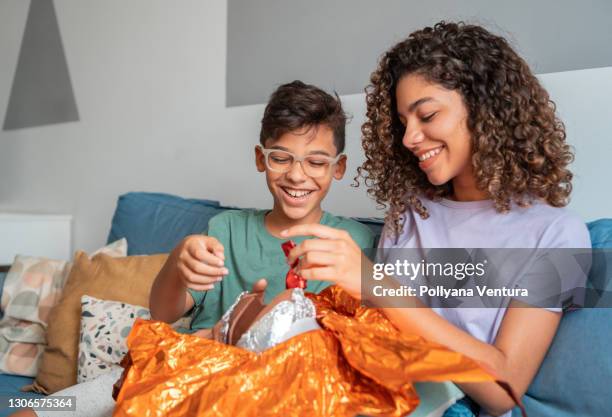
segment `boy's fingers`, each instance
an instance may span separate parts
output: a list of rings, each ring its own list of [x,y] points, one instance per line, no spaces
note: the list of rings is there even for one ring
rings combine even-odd
[[[182,265],[178,268],[183,275],[188,286],[195,285],[207,285],[212,284],[219,281],[217,276],[205,276],[197,274],[191,270],[185,265]]]
[[[203,285],[199,285],[191,284],[190,283],[189,288],[196,291],[208,291],[214,288],[214,286],[213,284]]]
[[[252,288],[252,292],[264,292],[267,286],[267,280],[265,279],[260,279],[254,284]]]
[[[223,246],[216,238],[212,237],[208,237],[207,242],[207,248],[209,252],[213,253],[218,256],[222,259],[224,259],[224,248]]]
[[[283,238],[286,238],[300,236],[314,236],[323,239],[341,239],[346,236],[346,232],[342,230],[319,224],[306,224],[302,225],[297,225],[284,230],[280,233]]]
[[[228,271],[227,268],[221,267],[217,267],[191,258],[185,260],[185,263],[190,270],[195,273],[201,275],[213,277],[217,277],[227,275]]]
[[[190,255],[197,261],[203,262],[207,264],[219,267],[223,267],[224,263],[223,259],[216,255],[202,248],[194,248],[189,251]]]

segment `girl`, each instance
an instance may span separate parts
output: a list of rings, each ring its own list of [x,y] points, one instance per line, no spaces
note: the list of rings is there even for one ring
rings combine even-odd
[[[590,248],[589,233],[581,220],[564,209],[570,195],[572,174],[567,168],[573,157],[566,142],[564,126],[555,114],[555,106],[528,66],[504,40],[479,26],[442,22],[413,33],[383,55],[366,91],[367,112],[362,131],[366,160],[359,171],[376,202],[388,208],[385,230],[379,248]],[[513,299],[507,308],[470,309],[382,308],[399,329],[418,334],[478,360],[510,384],[517,395],[522,396],[536,373],[556,332],[561,316],[557,309],[521,308]],[[358,299],[361,295],[361,251],[346,233],[319,225],[303,225],[284,230],[284,236],[311,235],[319,238],[305,241],[293,250],[288,261],[300,258],[300,273],[307,279],[334,281]],[[509,416],[514,403],[506,392],[494,383],[459,384],[467,399],[447,411],[447,415],[457,415],[466,406],[481,415]]]

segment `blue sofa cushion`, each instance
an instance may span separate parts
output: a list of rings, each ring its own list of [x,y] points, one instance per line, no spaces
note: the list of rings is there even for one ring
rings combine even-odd
[[[539,371],[523,399],[529,417],[600,417],[612,415],[612,398],[610,394],[612,385],[612,308],[590,308],[568,313],[564,316],[554,340]],[[591,274],[605,274],[605,276],[591,276],[590,281],[606,285],[598,288],[612,291],[612,250],[599,252],[594,256]],[[602,219],[588,224],[593,248],[612,248],[612,219]],[[516,408],[512,416],[520,416],[520,412]]]
[[[5,374],[0,374],[0,397],[3,397],[4,401],[8,401],[8,398],[34,398],[43,397],[45,395],[31,392],[21,392],[20,388],[33,382],[34,378]],[[0,409],[0,417],[5,417],[16,411],[8,408]]]
[[[587,223],[592,243],[593,248],[612,248],[612,219],[601,219],[588,223]]]
[[[132,192],[120,196],[117,205],[112,221],[111,229],[108,238],[109,243],[124,237],[128,240],[128,255],[137,255],[163,253],[168,253],[187,235],[206,232],[208,228],[208,222],[212,217],[226,209],[221,207],[217,201],[190,199],[186,199],[166,194]]]

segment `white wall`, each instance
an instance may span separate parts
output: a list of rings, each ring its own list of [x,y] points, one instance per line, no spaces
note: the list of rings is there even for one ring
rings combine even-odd
[[[160,0],[104,1],[54,0],[80,116],[80,122],[0,132],[0,210],[69,213],[74,216],[74,247],[89,250],[101,245],[106,238],[117,195],[134,190],[165,192],[191,197],[218,199],[224,204],[267,208],[271,204],[263,176],[256,173],[252,159],[252,148],[257,142],[262,105],[225,108],[226,0],[182,0],[178,6]],[[586,219],[612,216],[612,193],[600,191],[605,187],[609,191],[606,161],[612,153],[612,113],[606,101],[612,94],[612,67],[594,70],[551,74],[542,77],[567,123],[569,138],[577,149],[575,201],[571,205]],[[380,215],[362,187],[356,190],[350,186],[352,174],[362,159],[359,138],[365,98],[360,94],[342,97],[346,107],[355,117],[348,130],[349,175],[335,187],[326,202],[326,209],[345,215]],[[3,0],[0,5],[0,116],[5,114],[29,3],[22,0]]]
[[[588,221],[603,217],[612,218],[612,67],[546,74],[540,77],[557,106],[560,117],[566,125],[568,142],[574,147],[575,160],[571,167],[574,174],[572,200],[569,207]]]

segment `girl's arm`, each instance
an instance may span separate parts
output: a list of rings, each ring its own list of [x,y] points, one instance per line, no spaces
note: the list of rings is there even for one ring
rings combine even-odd
[[[429,308],[384,308],[383,311],[399,330],[418,334],[429,340],[445,345],[451,349],[481,362],[500,379],[509,383],[516,395],[520,398],[524,394],[540,366],[556,332],[562,314],[538,308],[518,307],[513,300],[503,319],[495,341],[492,345],[479,340],[453,325]],[[494,383],[463,383],[457,385],[491,415],[502,415],[514,407],[514,402],[503,389]]]
[[[561,314],[537,308],[518,307],[518,302],[512,301],[501,324],[495,343],[488,344],[477,339],[447,321],[432,310],[424,307],[417,298],[413,298],[414,308],[383,308],[384,313],[398,329],[420,335],[429,340],[445,345],[482,363],[499,378],[509,383],[519,398],[524,394],[538,369],[551,343],[558,326]],[[362,255],[360,249],[346,232],[319,225],[300,225],[287,230],[280,234],[286,237],[304,235],[320,238],[305,241],[293,249],[288,259],[289,264],[301,257],[299,271],[303,278],[332,281],[356,298],[361,298],[361,271]],[[459,386],[491,415],[500,415],[510,410],[515,404],[504,390],[494,383],[468,383]],[[394,279],[387,278],[380,283],[391,288],[398,285]],[[402,300],[404,307],[407,300]]]

